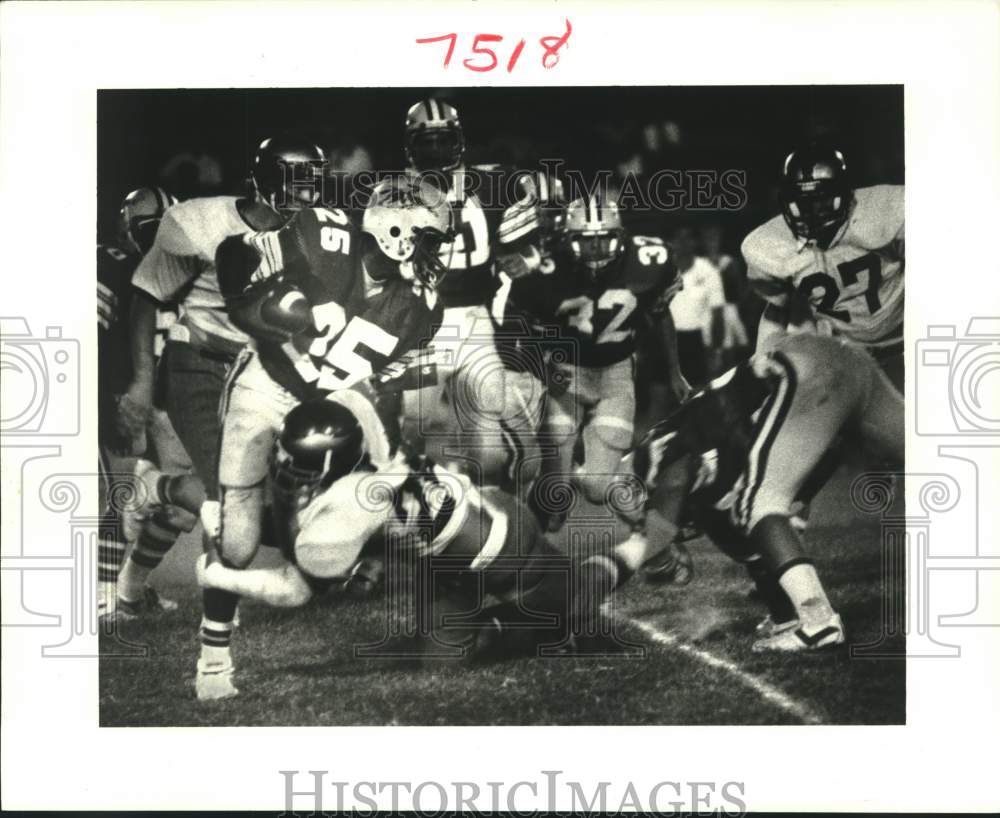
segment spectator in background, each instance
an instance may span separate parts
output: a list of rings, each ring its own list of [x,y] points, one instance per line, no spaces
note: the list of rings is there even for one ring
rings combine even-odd
[[[718,268],[706,258],[695,255],[695,234],[689,226],[681,226],[673,231],[669,243],[673,260],[683,281],[683,289],[671,300],[670,309],[676,329],[681,371],[692,387],[699,388],[722,370],[722,345],[725,334],[724,306],[725,297],[722,279]]]
[[[746,273],[742,261],[724,251],[724,233],[720,224],[714,222],[705,225],[700,232],[701,247],[704,257],[717,268],[721,277],[725,299],[723,308],[724,336],[722,341],[723,355],[723,368],[728,369],[749,356],[750,345],[745,323],[742,314],[743,307],[750,295]]]

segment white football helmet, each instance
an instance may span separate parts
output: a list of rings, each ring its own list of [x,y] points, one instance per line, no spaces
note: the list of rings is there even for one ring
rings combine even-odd
[[[375,189],[363,214],[362,231],[372,236],[383,254],[400,265],[400,273],[406,278],[415,278],[426,286],[434,288],[448,270],[439,257],[441,244],[453,240],[451,208],[444,194],[433,186],[416,178],[394,177],[380,183]]]

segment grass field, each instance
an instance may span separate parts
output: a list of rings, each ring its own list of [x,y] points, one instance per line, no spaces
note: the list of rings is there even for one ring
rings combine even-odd
[[[633,655],[529,658],[470,667],[446,661],[414,669],[387,659],[355,659],[353,645],[377,641],[385,629],[384,604],[325,598],[291,613],[244,603],[234,643],[239,698],[204,704],[194,699],[192,680],[197,653],[198,596],[193,580],[194,538],[181,543],[158,571],[157,587],[182,602],[180,611],[121,626],[121,638],[149,647],[146,658],[103,657],[101,665],[101,723],[106,726],[210,725],[743,724],[896,724],[905,722],[905,663],[899,659],[852,658],[849,646],[879,641],[884,598],[878,521],[854,513],[847,500],[850,475],[841,472],[816,501],[806,539],[830,596],[848,628],[848,645],[823,652],[785,656],[750,652],[751,632],[763,613],[747,596],[749,584],[743,571],[703,539],[690,542],[696,569],[695,582],[684,588],[649,586],[636,579],[622,590],[611,609],[617,633],[639,648]],[[110,638],[106,649],[120,650]]]

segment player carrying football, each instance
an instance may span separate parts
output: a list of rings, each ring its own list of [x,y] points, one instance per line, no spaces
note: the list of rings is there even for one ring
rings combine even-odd
[[[767,302],[758,333],[758,350],[766,350],[780,334],[810,329],[847,338],[866,346],[901,391],[903,382],[902,345],[905,254],[904,234],[905,216],[903,185],[882,185],[851,189],[845,157],[837,150],[813,147],[791,153],[785,161],[781,182],[782,213],[749,234],[742,246],[751,285]]]
[[[657,543],[672,543],[680,524],[693,519],[723,551],[746,566],[770,612],[758,627],[754,650],[809,650],[844,642],[844,625],[834,610],[790,520],[793,501],[811,498],[830,474],[824,456],[844,433],[857,434],[863,447],[894,467],[903,463],[902,397],[863,348],[842,339],[806,334],[776,339],[767,351],[724,374],[650,431],[631,456],[635,474],[647,484],[646,537]]]
[[[284,416],[300,402],[322,394],[349,407],[364,429],[368,454],[377,466],[389,461],[389,437],[376,411],[369,385],[371,378],[427,342],[440,315],[435,289],[444,271],[438,257],[442,244],[451,238],[451,213],[440,191],[414,180],[395,178],[378,185],[366,207],[359,231],[340,210],[313,208],[302,210],[279,231],[237,234],[224,241],[218,252],[219,278],[232,320],[253,338],[230,372],[223,403],[223,426],[220,444],[221,532],[218,542],[219,559],[228,565],[245,569],[259,548],[271,451]],[[223,698],[235,694],[229,641],[238,597],[228,594],[228,608],[205,613],[197,681],[199,699]]]

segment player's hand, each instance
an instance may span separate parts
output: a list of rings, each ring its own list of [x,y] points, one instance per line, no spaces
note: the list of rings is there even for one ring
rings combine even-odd
[[[517,279],[528,275],[538,270],[541,266],[542,258],[540,251],[533,245],[528,245],[520,250],[507,253],[499,253],[497,257],[497,269],[508,275],[510,279]]]
[[[693,389],[684,376],[679,372],[672,374],[669,385],[675,404],[679,405],[685,401],[692,393]]]
[[[125,454],[137,455],[142,454],[146,447],[146,429],[152,410],[152,399],[143,388],[133,384],[126,393],[118,399],[115,424],[118,433],[123,440],[128,442],[128,450]]]

